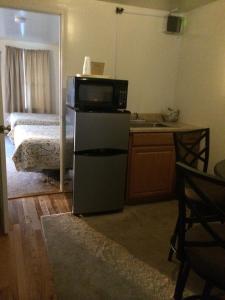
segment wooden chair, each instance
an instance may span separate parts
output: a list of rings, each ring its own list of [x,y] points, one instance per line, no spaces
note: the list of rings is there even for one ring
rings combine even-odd
[[[203,171],[203,172],[207,172],[208,167],[209,155],[209,142],[210,144],[209,135],[209,128],[200,129],[183,132],[174,132],[174,141],[176,153],[176,160],[185,164],[191,167],[196,168]]]
[[[174,140],[176,156],[176,160],[185,164],[191,167],[196,168],[203,171],[203,172],[207,172],[209,156],[209,128],[204,128],[206,129],[201,129],[193,130],[185,132],[174,132]],[[176,244],[178,229],[179,220],[177,219],[174,231],[171,237],[170,242],[170,248],[168,258],[169,261],[171,261],[174,253],[176,252]],[[192,191],[186,187],[185,191],[189,198],[196,202],[194,203],[199,203],[197,195]],[[206,215],[208,212],[206,209]]]
[[[203,299],[201,300],[215,299],[211,294],[214,286],[225,291],[225,225],[223,222],[225,218],[224,201],[225,203],[225,180],[207,174],[199,171],[184,164],[178,162],[176,168],[179,181],[179,185],[177,189],[177,194],[179,202],[179,219],[178,242],[177,255],[181,262],[174,295],[174,300],[189,299]],[[196,272],[205,282],[203,292],[199,295],[183,298],[183,293],[190,269]],[[187,197],[185,190],[187,184],[192,191],[197,194],[202,205],[196,206],[194,202]],[[200,209],[204,206],[208,207],[216,217],[219,222],[209,222],[205,213]],[[194,223],[197,219],[199,224],[195,224],[186,230],[188,225]],[[190,217],[187,211],[192,210],[192,214]]]

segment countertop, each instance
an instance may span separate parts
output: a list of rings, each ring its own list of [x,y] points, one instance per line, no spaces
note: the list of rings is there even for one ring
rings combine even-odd
[[[131,133],[148,132],[168,132],[185,131],[198,129],[202,129],[204,127],[195,126],[193,125],[180,122],[160,122],[162,123],[168,126],[169,127],[141,127],[141,125],[140,123],[140,127],[132,127],[132,125],[131,124],[130,131]]]

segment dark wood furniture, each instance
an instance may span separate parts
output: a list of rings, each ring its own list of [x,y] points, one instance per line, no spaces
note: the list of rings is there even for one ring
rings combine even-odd
[[[174,190],[175,164],[175,152],[173,140],[173,134],[169,132],[150,132],[146,133],[130,133],[129,152],[128,172],[127,193],[127,203],[139,203],[159,199],[171,197]]]
[[[191,167],[202,170],[204,172],[206,172],[208,167],[209,151],[209,128],[204,129],[200,129],[184,132],[174,132],[174,140],[176,155],[176,160],[185,164]],[[179,222],[179,218],[177,220],[174,231],[171,237],[171,241],[168,259],[171,262],[173,255],[176,251],[176,244]],[[198,203],[198,198],[195,193],[194,193],[186,187],[185,191],[189,198],[196,203]]]
[[[211,295],[213,287],[216,287],[225,290],[225,223],[224,225],[225,215],[224,205],[225,197],[225,181],[217,177],[208,175],[186,165],[181,163],[177,163],[177,173],[179,180],[179,185],[177,189],[177,194],[179,202],[179,214],[178,247],[177,252],[180,262],[180,268],[177,280],[174,297],[175,300],[188,299],[215,299]],[[194,270],[205,282],[205,285],[202,294],[189,297],[183,298],[183,293],[190,269]],[[194,201],[187,197],[185,189],[187,185],[198,197],[198,200],[201,205],[195,205]],[[208,209],[218,222],[209,222],[208,216],[206,216],[203,207],[208,207]],[[198,223],[190,227],[197,219]],[[189,213],[190,209],[192,213],[190,217]]]
[[[176,161],[179,161],[204,172],[207,172],[208,167],[209,153],[209,128],[200,129],[183,132],[174,132],[174,141],[176,153]]]

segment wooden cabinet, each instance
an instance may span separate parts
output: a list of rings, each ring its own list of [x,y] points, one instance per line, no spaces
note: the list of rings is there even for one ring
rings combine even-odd
[[[172,133],[152,133],[131,133],[130,138],[128,171],[127,194],[127,202],[130,203],[143,201],[143,202],[171,197],[174,189],[175,165],[175,152]]]

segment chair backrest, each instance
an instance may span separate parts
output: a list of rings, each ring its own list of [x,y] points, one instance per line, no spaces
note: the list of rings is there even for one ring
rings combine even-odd
[[[186,241],[185,237],[187,225],[196,221],[200,224],[212,239],[211,243],[220,246],[225,249],[225,241],[214,229],[212,220],[216,220],[223,223],[225,219],[225,180],[216,177],[190,167],[183,163],[177,162],[176,165],[177,177],[179,181],[177,192],[179,207],[179,218],[178,249],[178,256],[181,260],[184,255],[185,246],[204,246],[204,242],[194,241]],[[197,194],[200,203],[197,205],[186,196],[185,187],[187,184],[192,191]],[[207,210],[211,211],[213,215],[207,216],[202,208],[207,206]],[[192,211],[191,217],[186,214],[187,209]]]
[[[209,128],[200,129],[182,132],[174,132],[174,140],[176,155],[176,161],[179,161],[191,167],[196,168],[203,171],[203,172],[207,172],[209,156]]]

